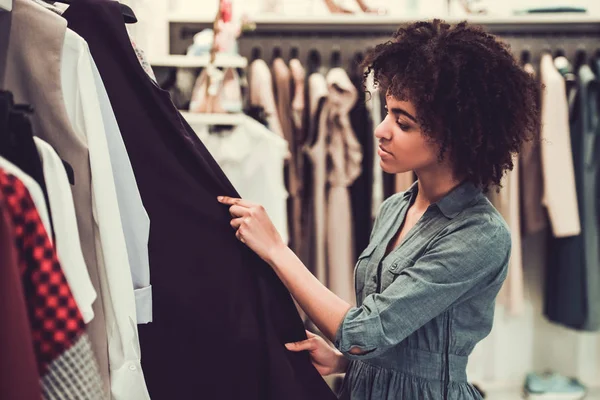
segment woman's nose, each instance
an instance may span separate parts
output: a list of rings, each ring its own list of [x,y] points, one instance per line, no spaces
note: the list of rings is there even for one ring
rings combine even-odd
[[[374,133],[376,138],[382,140],[387,140],[391,139],[392,134],[392,130],[390,128],[388,123],[387,122],[387,118],[385,118],[376,128]]]

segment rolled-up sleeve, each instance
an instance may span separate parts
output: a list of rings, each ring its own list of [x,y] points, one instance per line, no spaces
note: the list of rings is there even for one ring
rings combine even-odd
[[[372,294],[366,297],[361,306],[350,309],[347,313],[337,332],[334,344],[345,355],[351,359],[364,359],[376,357],[398,344],[422,326],[444,312],[464,296],[468,296],[476,288],[482,289],[491,285],[500,286],[506,276],[506,268],[510,254],[510,234],[503,224],[471,224],[463,222],[434,241],[427,252],[411,265],[398,272],[394,281],[381,293]],[[354,347],[361,351],[360,355],[349,354]]]

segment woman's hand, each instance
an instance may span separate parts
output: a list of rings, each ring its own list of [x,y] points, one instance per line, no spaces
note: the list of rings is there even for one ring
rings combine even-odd
[[[232,218],[231,225],[236,231],[236,236],[241,242],[245,244],[267,263],[271,264],[272,256],[275,252],[287,247],[280,235],[262,206],[240,199],[220,196],[217,200],[221,203],[230,206],[229,211]]]
[[[349,361],[336,349],[332,348],[324,339],[306,330],[306,332],[308,339],[299,342],[289,343],[285,345],[288,350],[295,352],[304,351],[308,351],[311,357],[311,361],[315,367],[322,376],[325,376],[337,373],[343,373],[346,369]]]

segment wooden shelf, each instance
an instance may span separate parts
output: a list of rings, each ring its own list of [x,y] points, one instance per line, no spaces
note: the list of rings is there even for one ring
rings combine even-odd
[[[207,67],[209,60],[209,55],[201,56],[171,55],[159,57],[150,59],[150,65],[157,67],[169,67],[192,68],[196,68]],[[217,54],[215,65],[219,67],[228,68],[245,68],[248,63],[246,58],[240,56],[225,54]]]

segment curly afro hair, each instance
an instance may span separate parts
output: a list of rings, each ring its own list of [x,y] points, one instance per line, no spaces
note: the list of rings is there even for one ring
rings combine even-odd
[[[464,22],[452,26],[440,20],[414,23],[397,31],[391,40],[377,46],[368,53],[363,63],[366,70],[365,77],[373,72],[376,84],[389,95],[399,100],[410,100],[417,110],[417,118],[425,136],[440,145],[440,161],[450,154],[455,175],[465,178],[486,191],[492,186],[499,186],[504,173],[513,168],[513,156],[518,153],[523,142],[537,136],[540,126],[539,95],[540,87],[534,78],[520,67],[511,53],[508,45],[476,26],[472,26]]]

